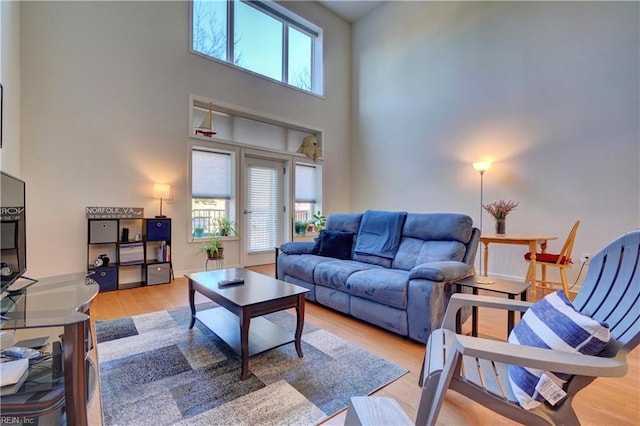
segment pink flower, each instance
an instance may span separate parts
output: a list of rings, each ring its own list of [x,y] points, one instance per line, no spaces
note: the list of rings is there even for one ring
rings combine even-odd
[[[502,200],[488,204],[484,205],[483,204],[483,208],[493,216],[497,221],[505,220],[506,216],[519,205],[519,202],[507,201]]]

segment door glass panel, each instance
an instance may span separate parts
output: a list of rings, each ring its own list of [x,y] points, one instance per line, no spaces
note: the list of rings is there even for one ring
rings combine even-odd
[[[249,253],[272,250],[278,245],[279,219],[282,214],[282,206],[279,181],[279,171],[277,167],[271,167],[254,164],[248,164],[248,197],[247,201],[248,213],[245,217],[248,222],[247,249]]]

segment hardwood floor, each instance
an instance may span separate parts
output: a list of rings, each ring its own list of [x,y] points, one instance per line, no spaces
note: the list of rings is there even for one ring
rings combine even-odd
[[[421,391],[417,383],[424,353],[424,345],[388,332],[314,303],[306,303],[305,320],[344,338],[390,361],[406,368],[411,372],[380,390],[374,395],[396,398],[410,418],[415,419]],[[640,425],[640,347],[627,356],[630,369],[624,378],[600,378],[576,397],[573,404],[583,425]],[[187,279],[182,277],[169,284],[109,292],[99,294],[91,306],[92,321],[112,319],[152,312],[188,305]],[[512,422],[450,390],[447,395],[437,424],[458,425],[487,425],[512,424]],[[504,339],[506,335],[506,314],[490,309],[479,309],[479,333],[483,335]],[[343,425],[345,417],[345,410],[327,421],[324,425]],[[274,277],[274,265],[247,268]],[[196,301],[207,301],[201,295]]]

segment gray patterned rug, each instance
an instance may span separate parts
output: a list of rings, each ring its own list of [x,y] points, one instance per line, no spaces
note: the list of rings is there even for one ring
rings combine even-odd
[[[96,323],[101,390],[105,425],[228,425],[317,424],[345,408],[351,396],[368,395],[406,374],[406,370],[306,322],[302,340],[303,358],[298,357],[292,343],[250,358],[248,380],[240,381],[241,361],[234,351],[198,321],[193,329],[189,331],[190,310],[184,308]],[[265,316],[272,322],[293,332],[295,328],[295,317],[286,311]]]

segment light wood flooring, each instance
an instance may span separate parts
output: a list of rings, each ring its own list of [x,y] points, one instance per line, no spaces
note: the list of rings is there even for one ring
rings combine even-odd
[[[396,398],[410,418],[415,419],[421,391],[417,384],[425,348],[423,344],[407,339],[313,303],[306,303],[305,320],[338,335],[367,350],[408,369],[409,373],[375,393],[375,395]],[[583,425],[640,425],[640,347],[628,355],[629,371],[624,378],[599,378],[575,398],[574,406]],[[186,278],[180,277],[170,284],[101,293],[97,296],[91,307],[92,321],[112,319],[152,312],[188,305],[188,286]],[[485,425],[512,424],[512,422],[449,390],[437,424],[458,425]],[[504,339],[506,335],[506,313],[489,309],[479,309],[479,334]],[[324,425],[342,425],[345,418],[345,410],[327,421]],[[274,265],[266,265],[249,269],[274,277]],[[98,418],[99,408],[93,408],[92,419]],[[202,296],[196,295],[203,298],[195,301],[207,301]]]

